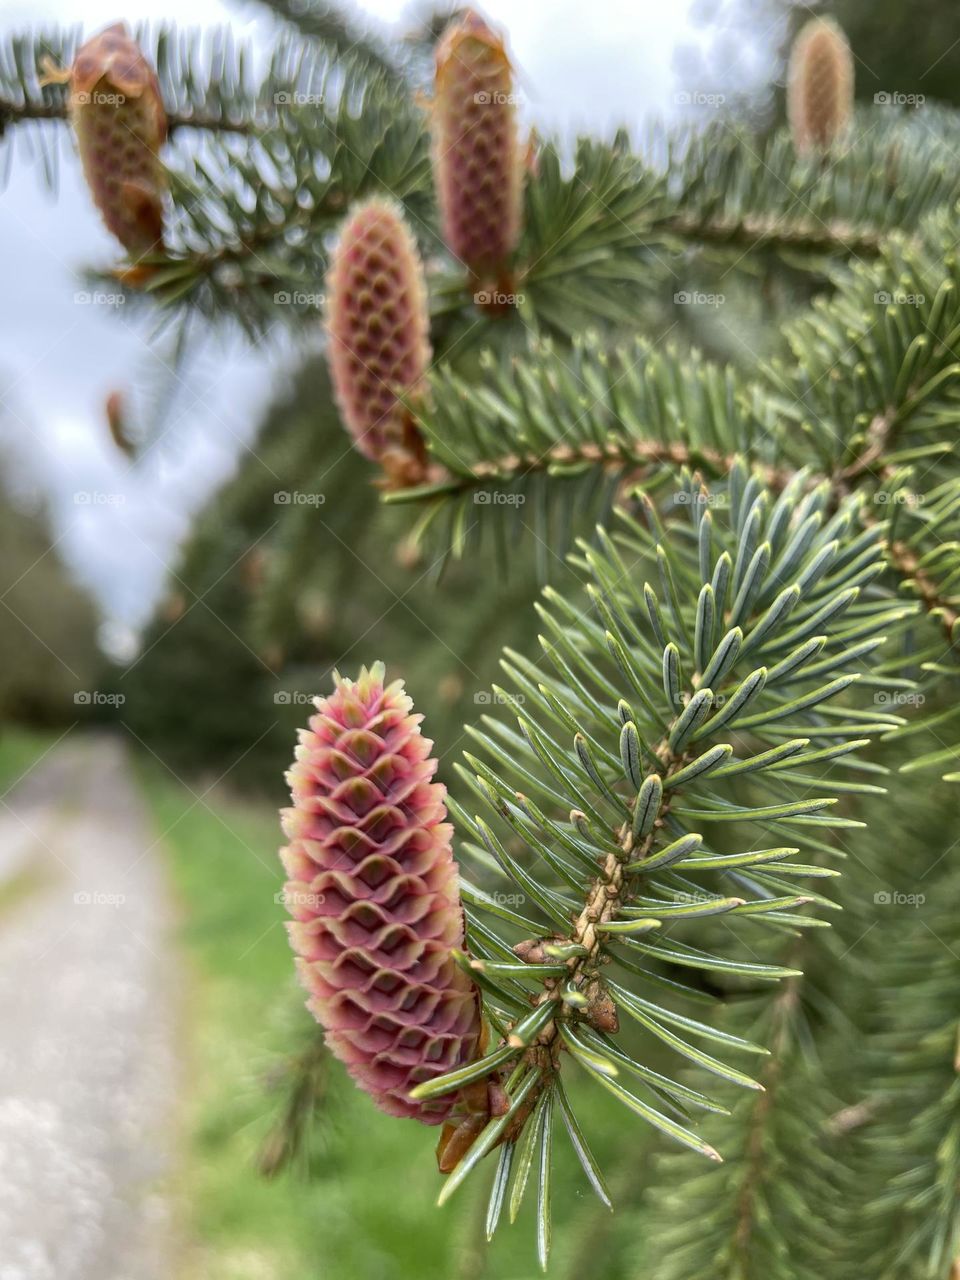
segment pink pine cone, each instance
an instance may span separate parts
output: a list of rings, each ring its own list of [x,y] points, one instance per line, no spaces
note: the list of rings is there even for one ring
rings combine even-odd
[[[284,896],[294,921],[287,926],[310,1010],[326,1030],[326,1041],[356,1081],[385,1112],[435,1125],[445,1121],[456,1099],[455,1095],[417,1103],[408,1096],[414,1086],[463,1065],[477,1056],[481,1026],[476,988],[451,957],[451,949],[463,944],[464,924],[442,786],[431,781],[437,767],[401,680],[384,687],[384,666],[375,664],[354,682],[337,676],[333,694],[315,700],[317,711],[301,734],[295,762],[288,775],[294,806],[281,814],[289,844],[280,853],[289,878]]]
[[[168,180],[159,153],[166,136],[166,117],[155,72],[122,23],[115,24],[92,38],[79,48],[70,71],[54,78],[69,79],[69,105],[81,160],[90,191],[106,225],[132,256],[162,249],[163,199]]]
[[[828,148],[848,126],[853,111],[854,81],[853,56],[845,34],[835,22],[827,18],[814,18],[807,22],[798,35],[791,50],[787,79],[788,113],[795,146],[800,153]]]
[[[430,361],[429,322],[423,269],[415,241],[396,207],[376,197],[356,207],[343,226],[327,278],[327,320],[331,374],[339,411],[360,452],[382,464],[390,476],[411,484],[422,478],[424,457],[419,435],[408,411],[397,397],[418,392]]]
[[[502,39],[476,14],[469,10],[447,30],[437,48],[433,113],[433,166],[444,240],[451,251],[468,267],[475,277],[484,279],[501,271],[516,247],[521,229],[523,162],[519,145],[512,68]]]

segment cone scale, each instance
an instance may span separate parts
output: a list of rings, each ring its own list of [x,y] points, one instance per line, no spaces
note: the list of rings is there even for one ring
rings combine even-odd
[[[456,1094],[422,1102],[409,1098],[411,1088],[472,1061],[480,1046],[481,1024],[477,990],[450,954],[463,945],[464,923],[442,785],[431,781],[437,766],[401,681],[385,685],[383,666],[377,663],[354,681],[338,677],[332,695],[315,699],[316,711],[302,735],[289,776],[293,804],[281,815],[288,844],[280,853],[289,878],[283,895],[293,920],[287,927],[310,1010],[325,1029],[327,1045],[382,1111],[434,1125],[445,1123],[458,1102]]]
[[[431,357],[426,289],[422,266],[415,242],[397,207],[376,197],[356,207],[342,228],[327,278],[327,324],[331,375],[340,414],[359,451],[382,465],[389,480],[399,484],[416,484],[426,476],[426,453],[412,414],[398,397],[418,394]]]
[[[502,38],[476,14],[470,11],[448,28],[437,48],[432,120],[434,177],[445,243],[479,283],[504,284],[506,268],[520,238],[524,157],[519,142],[513,72]]]
[[[86,182],[105,224],[133,258],[163,249],[163,201],[168,181],[159,153],[167,134],[166,118],[156,73],[122,22],[111,26],[81,45],[69,70],[48,77],[65,80],[69,86],[69,109]]]

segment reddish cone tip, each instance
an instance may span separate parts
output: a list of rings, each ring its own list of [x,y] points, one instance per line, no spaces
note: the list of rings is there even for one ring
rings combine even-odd
[[[523,176],[525,163],[518,140],[516,100],[511,64],[502,38],[475,13],[469,11],[449,27],[436,48],[435,96],[432,109],[433,166],[444,241],[476,278],[496,282],[517,245],[521,229]]]
[[[465,1064],[477,1055],[481,1026],[477,990],[451,957],[451,949],[463,945],[464,923],[442,785],[431,782],[437,766],[400,680],[384,686],[384,666],[376,664],[353,681],[336,676],[333,694],[315,699],[316,712],[301,735],[289,781],[294,806],[281,814],[288,844],[280,853],[289,878],[283,896],[294,921],[287,926],[310,1010],[326,1030],[326,1043],[383,1111],[433,1124],[444,1123],[457,1100],[455,1095],[417,1103],[408,1096],[414,1086]]]
[[[791,50],[787,78],[788,115],[795,147],[799,153],[828,149],[848,126],[853,112],[854,78],[853,56],[844,32],[834,21],[826,18],[813,18],[801,29]]]
[[[69,71],[54,77],[69,80],[69,105],[82,165],[91,194],[107,226],[132,256],[162,250],[163,200],[168,178],[158,153],[166,137],[166,117],[155,72],[123,24],[115,24],[82,44]]]
[[[343,226],[327,278],[327,319],[330,367],[337,402],[343,421],[361,452],[382,465],[389,475],[400,482],[417,483],[423,478],[425,454],[410,412],[397,397],[414,394],[420,389],[430,360],[429,325],[425,280],[417,246],[397,207],[376,197],[356,207]]]

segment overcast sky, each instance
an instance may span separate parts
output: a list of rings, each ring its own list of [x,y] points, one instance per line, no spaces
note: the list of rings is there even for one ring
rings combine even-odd
[[[27,156],[17,154],[11,183],[0,199],[0,250],[5,291],[0,349],[0,432],[30,477],[53,493],[59,547],[79,576],[94,589],[115,635],[145,623],[195,511],[233,469],[249,444],[277,374],[292,357],[290,352],[255,353],[237,344],[208,348],[173,401],[172,425],[145,464],[130,470],[107,434],[104,405],[108,393],[163,377],[166,351],[152,339],[152,325],[107,302],[86,302],[80,273],[86,264],[115,262],[118,248],[101,224],[84,187],[66,129],[60,129],[60,190],[56,200],[44,188]],[[520,73],[526,112],[545,132],[636,126],[647,117],[677,113],[674,50],[702,38],[688,19],[691,0],[537,0],[488,0],[486,14],[507,27]],[[256,4],[227,4],[212,0],[134,0],[122,10],[127,21],[166,19],[203,28],[227,21],[256,47],[268,47],[271,27]],[[0,15],[0,32],[78,22],[82,7],[67,0],[7,0]],[[83,0],[83,32],[90,34],[119,16],[113,0]],[[405,7],[399,0],[369,0],[357,7],[389,23],[402,19]]]

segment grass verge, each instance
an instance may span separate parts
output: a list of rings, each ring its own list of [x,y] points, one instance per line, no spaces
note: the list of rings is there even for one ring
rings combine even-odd
[[[0,796],[11,790],[36,761],[55,744],[59,735],[54,731],[33,729],[11,724],[1,724],[0,729]]]
[[[184,1166],[178,1184],[187,1239],[181,1280],[480,1280],[527,1280],[537,1274],[529,1204],[515,1227],[504,1222],[491,1249],[482,1240],[482,1218],[491,1168],[440,1211],[434,1204],[440,1185],[432,1150],[438,1131],[382,1115],[332,1061],[309,1155],[309,1180],[290,1172],[268,1180],[256,1168],[258,1155],[279,1114],[268,1083],[313,1029],[294,976],[277,893],[283,883],[276,854],[280,834],[274,812],[215,795],[200,802],[154,766],[144,764],[139,773],[165,851],[182,915],[181,937],[189,979]],[[623,1250],[609,1234],[606,1211],[592,1198],[571,1151],[558,1152],[556,1247],[551,1275],[561,1280],[589,1234],[603,1231],[604,1280],[618,1280]],[[584,1116],[599,1156],[615,1144],[621,1116],[593,1089]],[[628,1222],[619,1219],[614,1235],[621,1234]]]

